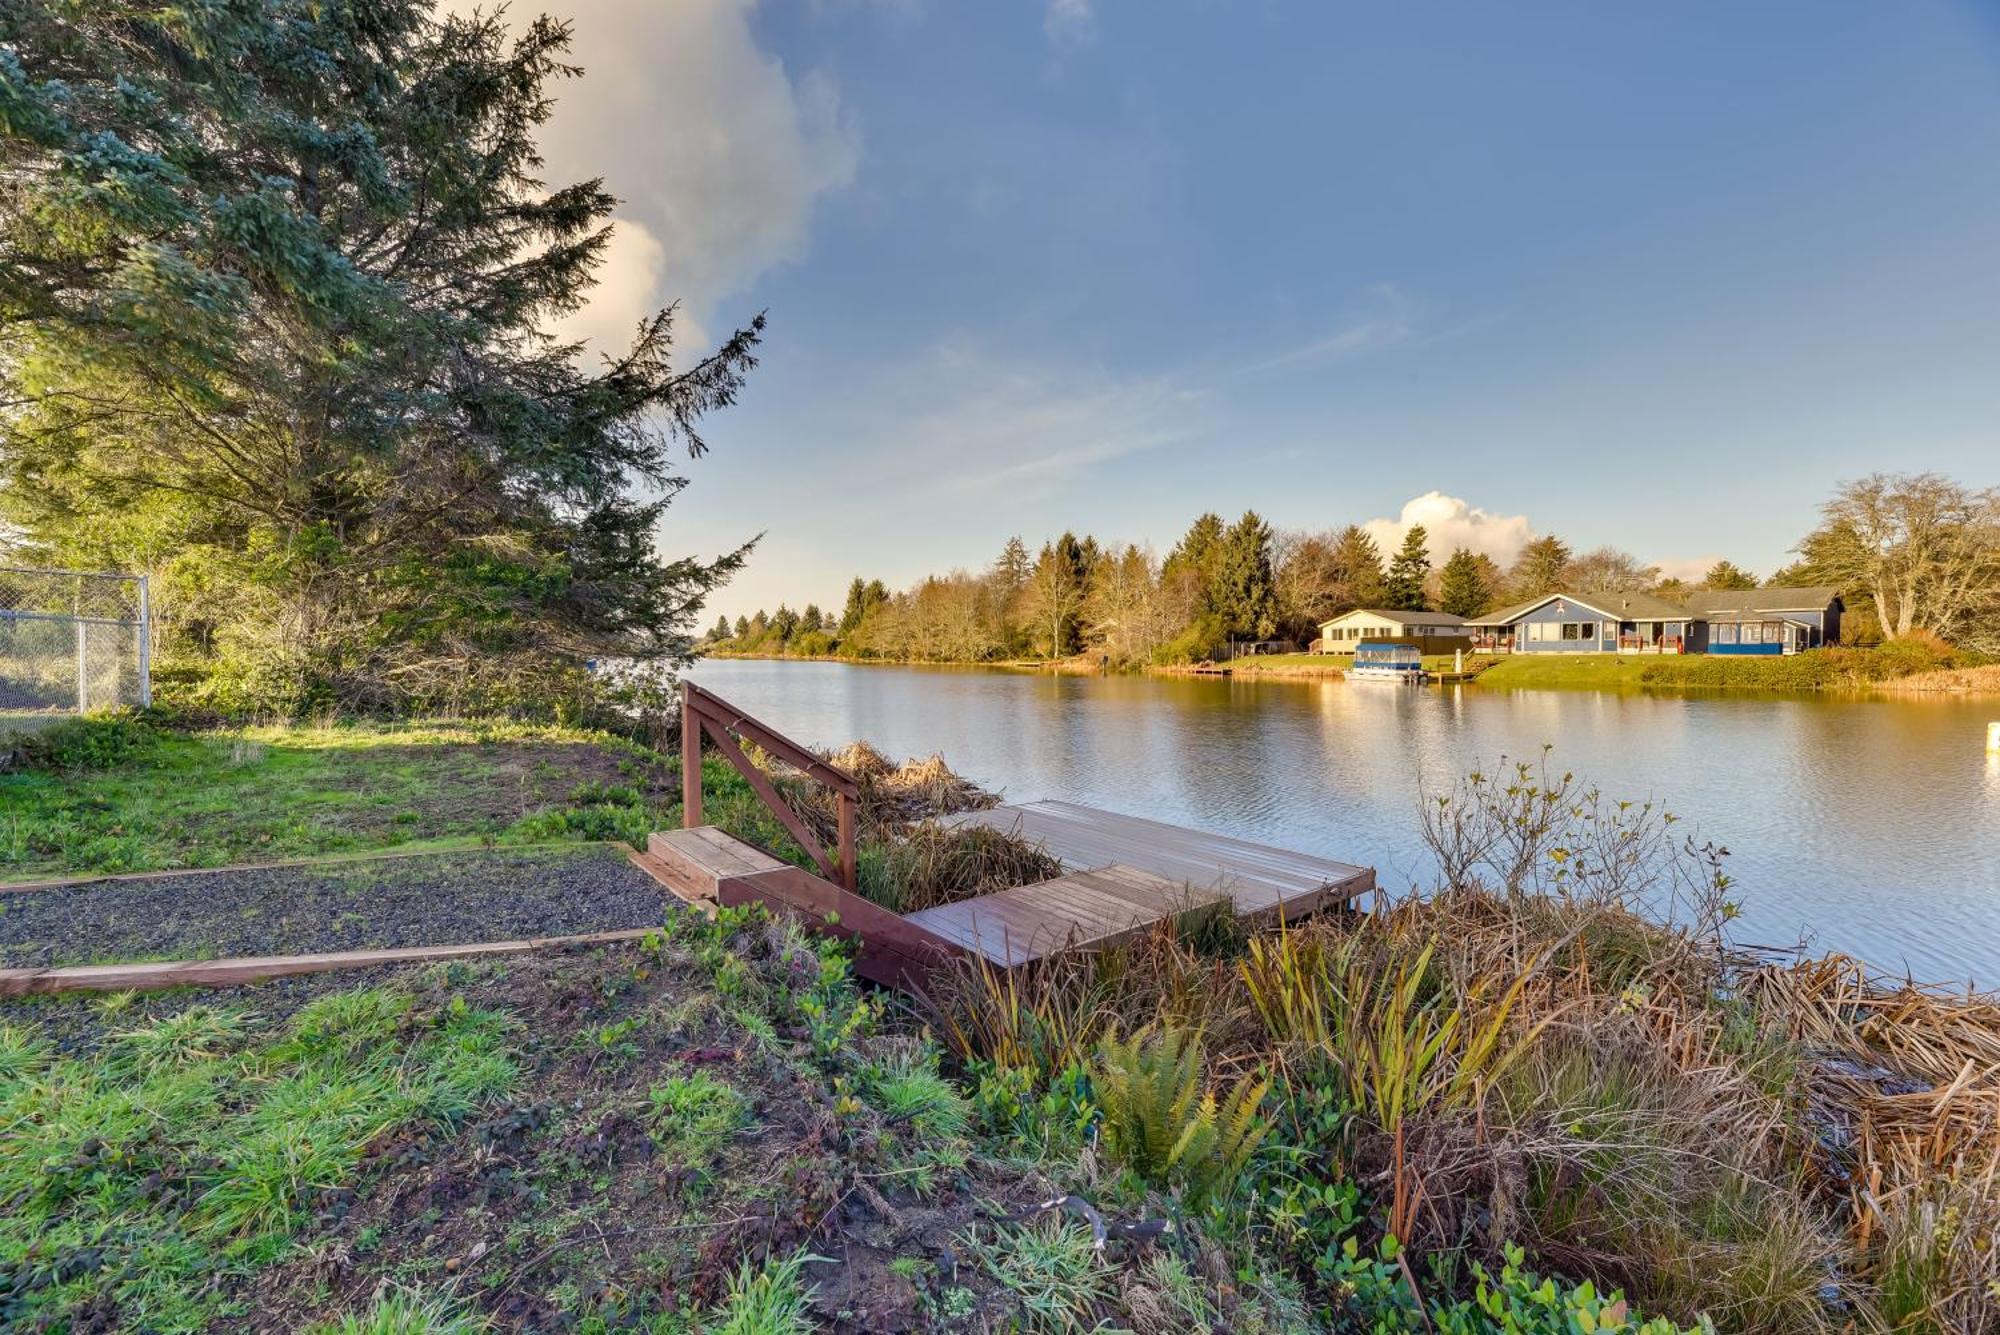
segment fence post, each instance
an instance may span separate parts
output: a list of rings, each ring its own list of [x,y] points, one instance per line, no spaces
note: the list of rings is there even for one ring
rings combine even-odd
[[[139,701],[141,708],[150,708],[151,702],[150,679],[150,613],[149,576],[141,573],[138,577],[137,657],[139,680]]]
[[[73,596],[77,714],[82,715],[87,713],[89,704],[87,623],[82,616],[80,596]]]

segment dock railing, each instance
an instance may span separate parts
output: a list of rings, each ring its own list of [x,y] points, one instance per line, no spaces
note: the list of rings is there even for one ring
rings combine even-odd
[[[858,888],[856,869],[856,815],[860,786],[850,775],[703,688],[684,680],[681,684],[682,720],[683,825],[690,828],[703,824],[701,752],[704,734],[746,781],[827,878],[851,892]],[[837,805],[837,849],[830,855],[765,774],[743,751],[738,738],[751,742],[835,793]]]

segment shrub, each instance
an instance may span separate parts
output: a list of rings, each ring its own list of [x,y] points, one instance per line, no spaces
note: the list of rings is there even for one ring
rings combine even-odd
[[[1153,662],[1162,665],[1174,665],[1213,660],[1228,650],[1228,633],[1221,619],[1211,614],[1199,618],[1178,636],[1157,648],[1153,654]]]
[[[80,716],[19,737],[15,749],[18,768],[51,771],[108,770],[143,758],[157,742],[157,730],[141,716],[123,712]]]
[[[1475,1291],[1470,1299],[1423,1301],[1412,1289],[1408,1270],[1392,1237],[1374,1257],[1364,1256],[1351,1238],[1333,1272],[1334,1287],[1342,1296],[1353,1327],[1385,1335],[1424,1329],[1448,1335],[1713,1335],[1713,1325],[1705,1318],[1685,1329],[1664,1318],[1641,1319],[1619,1293],[1601,1296],[1588,1281],[1570,1287],[1524,1269],[1524,1252],[1511,1244],[1504,1248],[1505,1262],[1497,1278],[1475,1263]]]

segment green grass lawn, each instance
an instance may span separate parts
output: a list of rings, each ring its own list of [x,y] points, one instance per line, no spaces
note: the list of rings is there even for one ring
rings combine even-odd
[[[1661,661],[1657,656],[1549,653],[1502,656],[1476,679],[1484,687],[1614,689],[1645,685],[1644,669]]]
[[[1952,661],[1921,645],[1888,645],[1877,648],[1828,647],[1787,655],[1647,655],[1532,653],[1503,656],[1477,678],[1480,685],[1492,688],[1547,688],[1614,689],[1635,687],[1788,691],[1860,690],[1940,667]]]
[[[677,774],[659,757],[609,735],[510,724],[429,722],[249,728],[193,733],[143,728],[129,751],[88,763],[0,774],[0,881],[78,874],[210,866],[358,851],[573,837],[642,837],[677,786]]]

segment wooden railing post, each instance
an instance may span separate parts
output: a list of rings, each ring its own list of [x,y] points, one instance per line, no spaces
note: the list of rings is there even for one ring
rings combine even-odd
[[[683,828],[692,828],[703,824],[703,790],[701,766],[701,716],[691,682],[682,681],[682,704],[682,754]]]
[[[855,800],[844,791],[837,794],[838,830],[838,859],[842,885],[850,892],[858,892],[858,870],[856,860]]]

